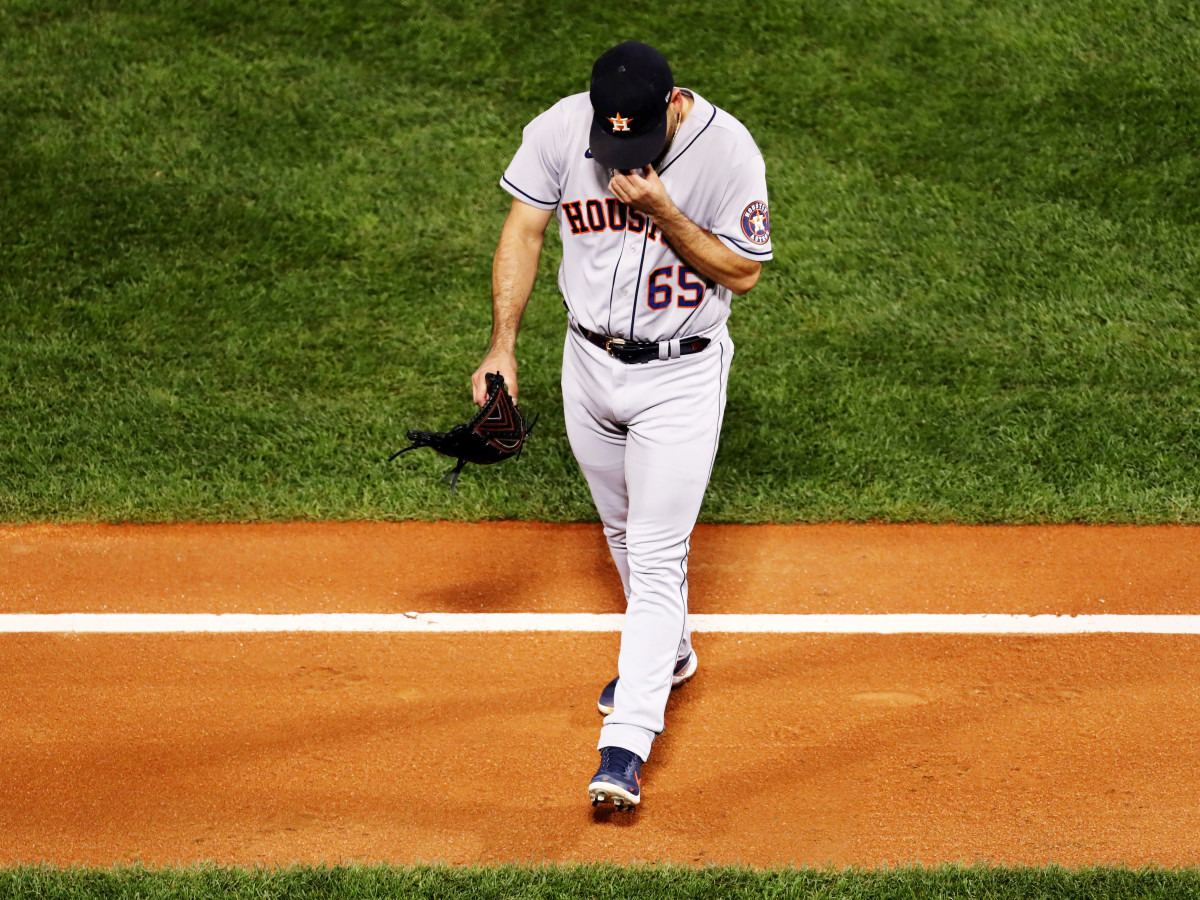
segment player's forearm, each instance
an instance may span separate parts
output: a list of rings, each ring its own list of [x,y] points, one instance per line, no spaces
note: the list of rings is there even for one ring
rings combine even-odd
[[[513,351],[515,344],[521,320],[533,288],[543,241],[543,233],[532,234],[522,233],[519,229],[506,227],[502,233],[493,262],[492,292],[493,296],[493,323],[491,346],[493,350]]]
[[[755,286],[761,269],[761,264],[738,255],[727,247],[714,235],[700,228],[677,209],[673,209],[667,213],[653,217],[656,223],[678,255],[702,276],[729,288],[734,294],[743,295]]]

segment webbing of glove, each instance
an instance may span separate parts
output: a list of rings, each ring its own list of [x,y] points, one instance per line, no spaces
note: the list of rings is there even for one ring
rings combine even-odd
[[[485,374],[488,389],[487,400],[466,426],[505,458],[519,453],[532,426],[526,424],[523,416],[506,389],[503,377],[499,372]]]
[[[488,392],[485,402],[467,423],[456,425],[449,432],[407,431],[407,438],[414,443],[389,457],[389,463],[405,452],[427,446],[442,454],[459,460],[457,465],[442,477],[450,483],[451,491],[455,492],[458,478],[467,463],[487,465],[519,456],[526,439],[538,418],[527,424],[519,408],[512,400],[505,388],[503,376],[498,373],[486,373]]]

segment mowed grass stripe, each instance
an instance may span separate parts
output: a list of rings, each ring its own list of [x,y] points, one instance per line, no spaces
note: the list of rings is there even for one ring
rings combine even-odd
[[[496,186],[528,120],[563,95],[586,89],[590,61],[615,40],[636,35],[662,47],[683,83],[744,119],[767,159],[776,258],[732,313],[735,359],[723,440],[703,516],[706,521],[1200,522],[1200,314],[1200,211],[1193,194],[1200,177],[1200,16],[1195,3],[1073,0],[1050,4],[921,0],[727,6],[681,0],[670,9],[594,8],[584,17],[545,4],[341,2],[15,2],[0,9],[0,522],[315,519],[595,519],[589,495],[567,447],[557,380],[564,320],[553,277],[560,256],[551,234],[520,342],[522,403],[543,420],[519,463],[467,471],[453,496],[438,478],[451,464],[426,452],[385,464],[410,428],[443,429],[470,417],[468,378],[488,345],[491,256],[509,197]]]

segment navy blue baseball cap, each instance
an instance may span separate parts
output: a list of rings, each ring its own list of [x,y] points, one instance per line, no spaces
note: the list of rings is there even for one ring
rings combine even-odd
[[[607,168],[626,170],[642,168],[652,162],[662,150],[667,137],[667,113],[674,84],[673,75],[666,58],[654,48],[637,41],[629,41],[609,49],[595,61],[591,75],[590,98],[594,112],[590,135],[590,148],[594,157]]]

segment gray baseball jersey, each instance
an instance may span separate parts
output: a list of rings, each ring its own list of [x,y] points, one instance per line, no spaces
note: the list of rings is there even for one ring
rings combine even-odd
[[[720,333],[730,313],[731,291],[706,280],[675,255],[656,226],[612,196],[607,186],[613,174],[590,157],[589,129],[594,114],[587,92],[565,98],[529,123],[523,131],[523,142],[501,180],[502,187],[518,199],[539,209],[555,209],[564,253],[557,280],[567,308],[574,320],[593,332],[640,341],[656,341]],[[695,103],[658,172],[675,205],[695,224],[717,236],[733,253],[763,262],[772,256],[764,160],[748,130],[734,117],[690,91]]]
[[[567,97],[531,122],[500,184],[518,200],[544,210],[555,209],[564,253],[557,281],[572,320],[592,332],[628,340],[661,342],[658,358],[635,364],[619,361],[569,327],[565,338],[562,381],[566,433],[596,505],[627,599],[613,708],[601,730],[599,747],[620,746],[647,760],[655,736],[663,730],[665,708],[678,660],[696,666],[687,624],[689,543],[716,456],[734,347],[726,327],[731,301],[730,289],[705,280],[672,250],[649,219],[617,200],[607,188],[612,174],[589,156],[593,110],[588,92]],[[734,118],[690,91],[694,103],[658,170],[666,190],[681,212],[741,257],[765,262],[772,254],[764,161],[747,129]],[[681,338],[708,337],[700,352],[678,353]],[[629,122],[618,115],[610,120],[617,130]]]

